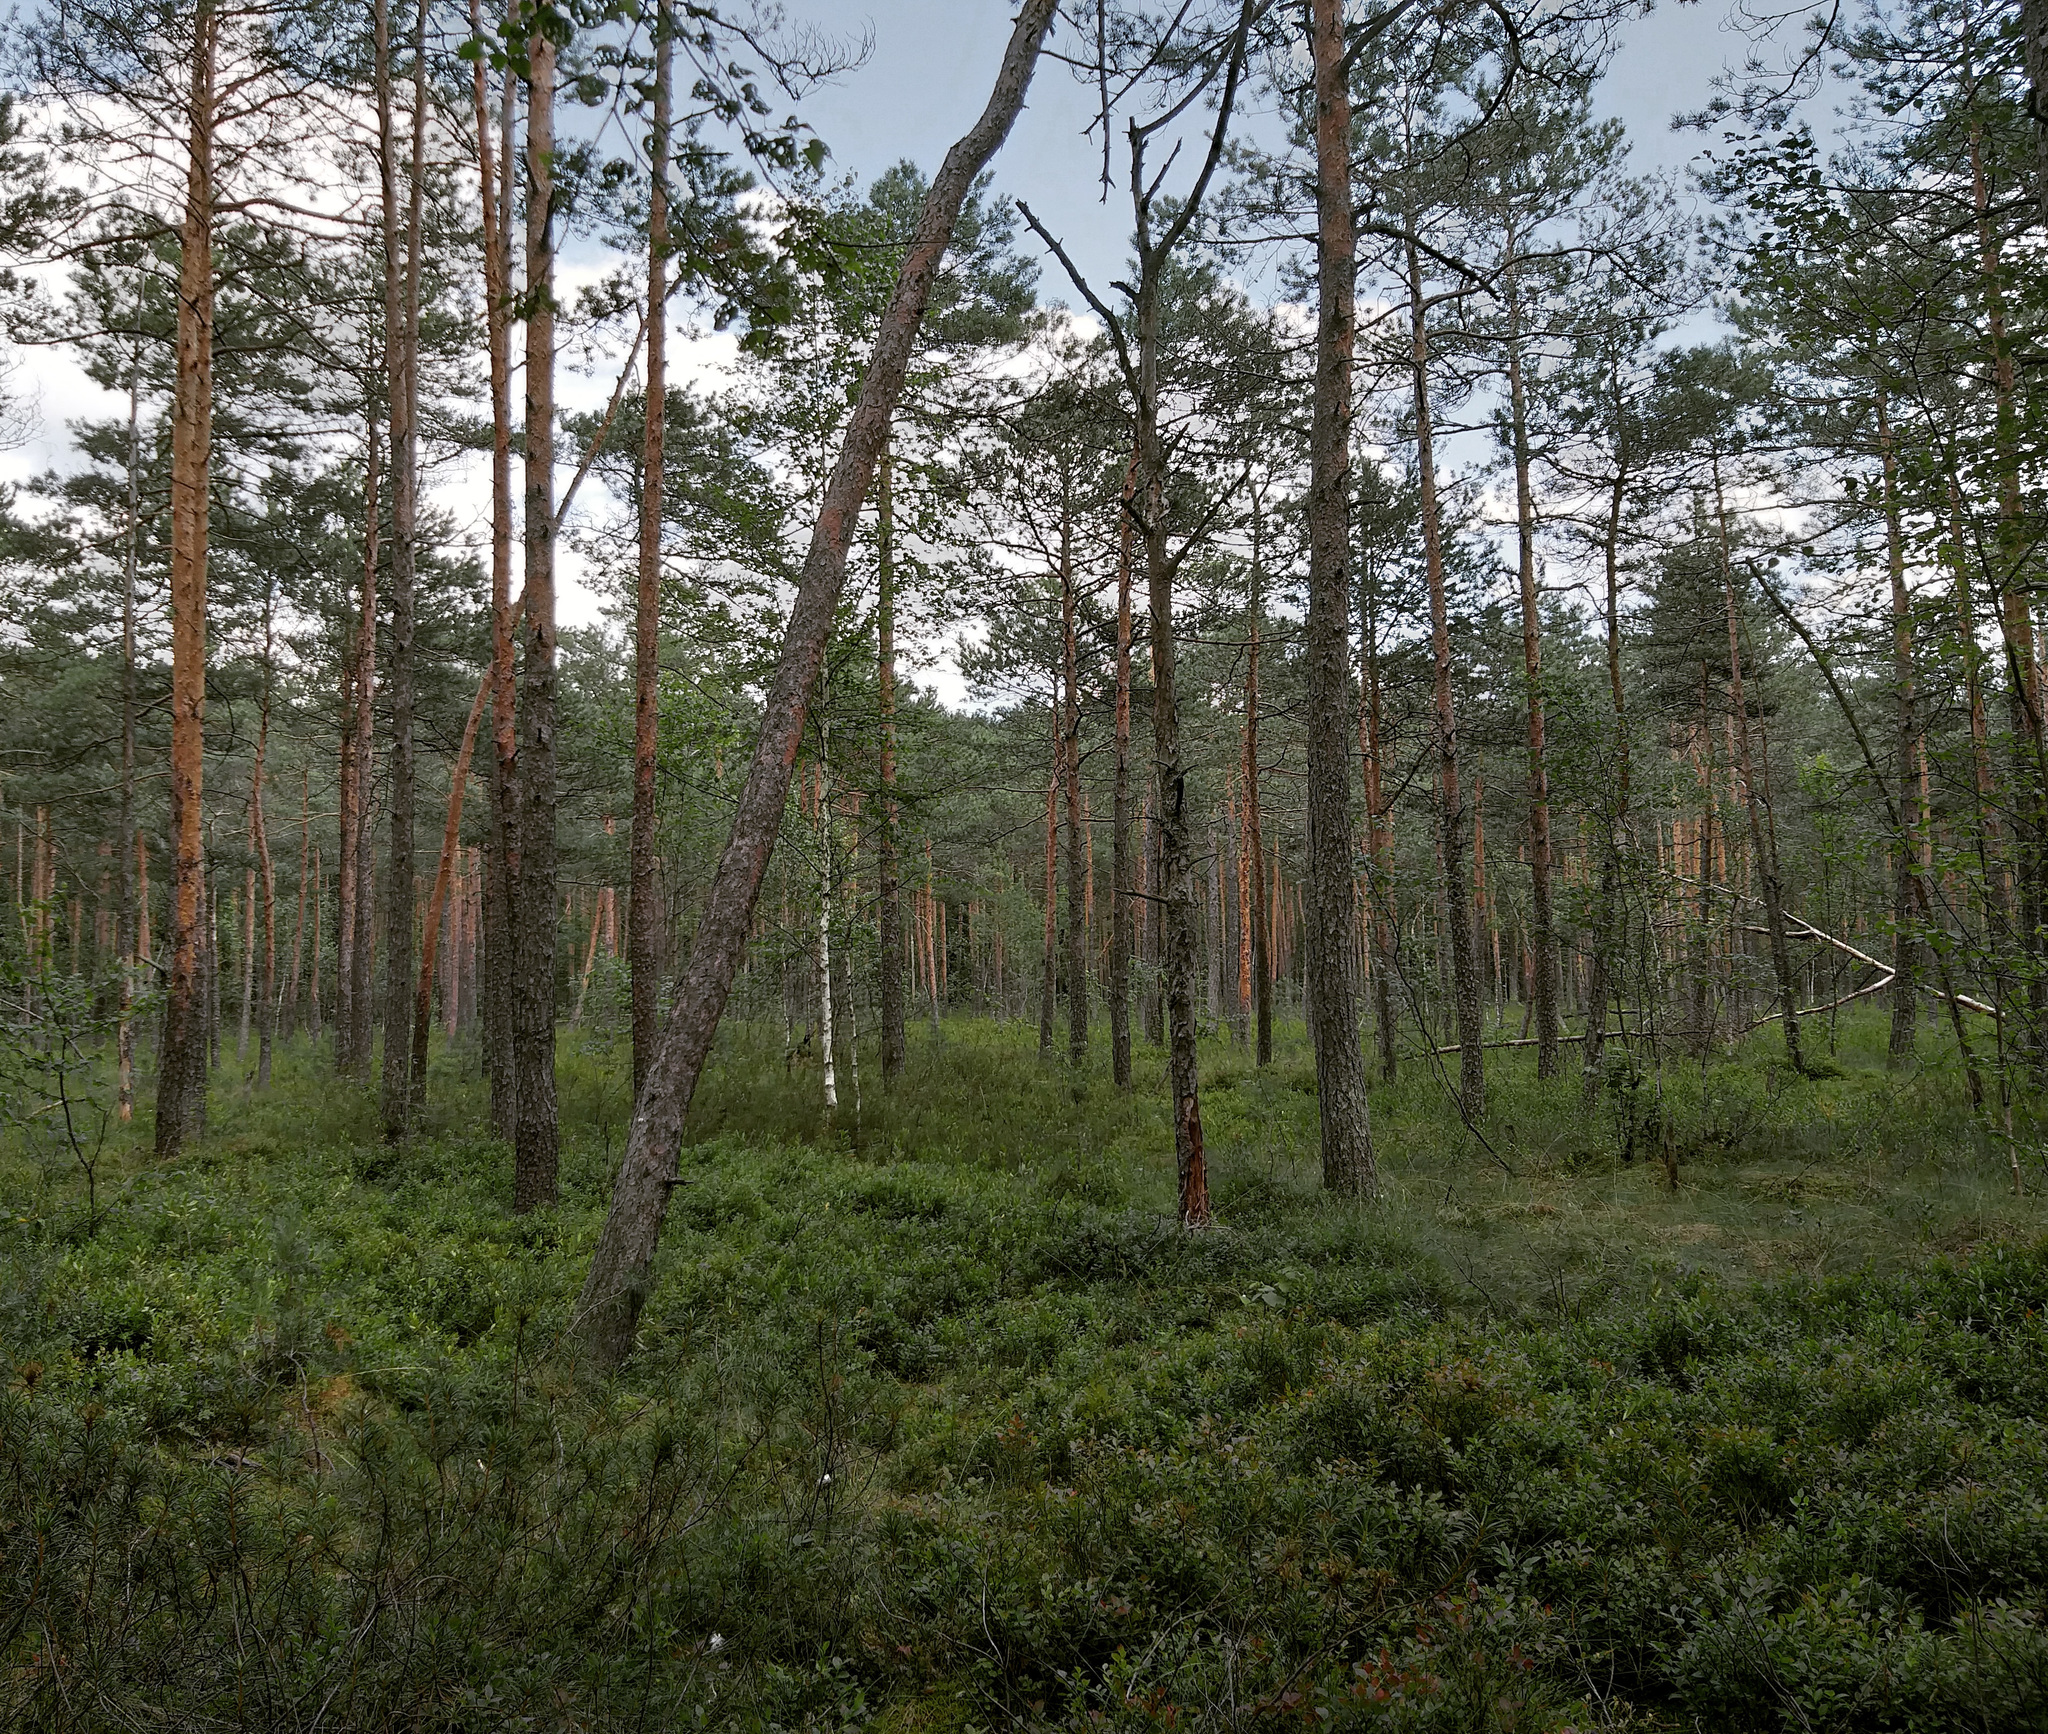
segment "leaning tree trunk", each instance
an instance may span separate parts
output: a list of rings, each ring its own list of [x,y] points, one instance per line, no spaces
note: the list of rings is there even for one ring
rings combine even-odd
[[[524,652],[518,721],[521,822],[514,949],[513,1035],[517,1109],[515,1135],[514,1209],[524,1213],[556,1199],[559,1138],[554,1060],[555,972],[557,926],[556,817],[557,630],[555,598],[553,225],[554,45],[538,34],[533,40],[528,78],[527,168],[524,537]]]
[[[658,745],[660,564],[664,495],[666,379],[665,354],[669,195],[667,182],[671,119],[673,24],[664,0],[655,19],[656,47],[646,297],[646,376],[635,624],[635,741],[631,830],[628,940],[631,1006],[632,1079],[636,1095],[652,1060],[657,1033],[662,927],[656,859],[656,766]]]
[[[213,260],[216,15],[211,0],[201,0],[195,21],[189,105],[188,172],[181,225],[176,370],[172,407],[170,596],[172,639],[170,782],[172,877],[170,892],[171,960],[166,994],[154,1140],[157,1157],[171,1158],[204,1130],[207,1034],[201,1001],[199,928],[204,907],[202,802],[212,362],[215,291]]]
[[[1324,1187],[1343,1196],[1370,1198],[1378,1193],[1365,1074],[1347,954],[1355,920],[1349,797],[1349,487],[1355,309],[1355,238],[1350,179],[1351,111],[1345,66],[1341,0],[1311,0],[1310,24],[1316,110],[1318,318],[1310,436],[1311,474],[1308,503],[1309,587],[1305,650],[1308,664],[1308,996],[1315,1039]]]
[[[1464,867],[1464,828],[1446,585],[1435,474],[1428,380],[1427,329],[1418,249],[1411,239],[1406,249],[1411,308],[1411,364],[1425,562],[1429,590],[1434,674],[1434,716],[1438,765],[1438,846],[1460,1055],[1460,1111],[1467,1122],[1475,1125],[1484,1113],[1485,1098],[1482,1013],[1474,941],[1474,914]]]
[[[576,1327],[598,1365],[616,1368],[631,1349],[673,1180],[684,1121],[745,949],[755,903],[781,823],[810,693],[818,678],[852,536],[900,393],[931,289],[966,194],[1020,111],[1057,0],[1025,0],[1013,30],[994,91],[981,118],[951,150],[934,178],[876,339],[839,455],[827,484],[763,714],[762,728],[699,928],[654,1065],[639,1095],[606,1221],[576,1308]]]

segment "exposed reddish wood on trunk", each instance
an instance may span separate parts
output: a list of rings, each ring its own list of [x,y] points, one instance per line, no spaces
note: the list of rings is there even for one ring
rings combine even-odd
[[[154,1137],[155,1154],[168,1159],[204,1130],[207,1061],[202,1011],[198,928],[204,899],[202,805],[210,450],[215,284],[213,267],[215,74],[218,22],[211,0],[200,0],[193,24],[191,80],[188,95],[187,177],[181,223],[176,370],[172,407],[170,593],[172,644],[170,795],[172,847],[171,945]]]
[[[1306,986],[1317,1064],[1323,1184],[1343,1196],[1372,1197],[1378,1193],[1363,1059],[1347,956],[1354,924],[1346,707],[1349,700],[1349,489],[1355,319],[1355,241],[1350,164],[1352,116],[1346,71],[1341,0],[1311,0],[1308,17],[1315,100],[1318,311],[1310,441],[1311,476],[1308,501],[1309,591],[1305,649],[1308,665],[1308,884],[1313,903]]]

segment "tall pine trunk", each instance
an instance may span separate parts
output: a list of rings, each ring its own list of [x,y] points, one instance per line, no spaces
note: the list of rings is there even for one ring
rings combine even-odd
[[[667,183],[672,92],[673,26],[665,0],[656,12],[652,155],[648,232],[645,403],[635,621],[635,739],[629,876],[629,954],[633,1090],[637,1093],[651,1064],[657,1033],[662,927],[657,865],[656,763],[658,742],[661,543],[665,472],[666,322],[669,190]]]
[[[1057,999],[1058,803],[1064,771],[1064,751],[1057,689],[1051,707],[1051,752],[1046,799],[1043,888],[1043,925],[1038,1054],[1041,1065],[1049,1061],[1052,1056]]]
[[[1188,780],[1180,736],[1173,596],[1175,567],[1168,554],[1166,527],[1166,451],[1159,420],[1159,290],[1156,270],[1144,274],[1138,308],[1136,433],[1148,582],[1158,854],[1157,894],[1160,919],[1160,973],[1168,1052],[1168,1080],[1175,1145],[1179,1220],[1189,1228],[1208,1227],[1211,1217],[1200,1105],[1195,1002],[1196,918]]]
[[[2020,441],[2023,416],[2008,321],[2002,252],[1991,218],[1981,127],[1973,122],[1968,137],[1988,356],[1994,392],[1994,439],[1998,476],[1998,572],[1993,589],[2007,667],[2008,700],[2013,741],[2012,856],[2016,875],[2018,940],[2021,951],[2038,953],[2041,943],[2044,871],[2048,871],[2048,719],[2044,719],[2026,563],[2031,544],[2022,494]],[[2048,984],[2032,957],[2024,971],[2028,983],[2025,1045],[2041,1060],[2041,1021]]]
[[[484,855],[482,1049],[493,1127],[508,1144],[516,1138],[517,1108],[512,1006],[515,995],[515,940],[519,844],[514,609],[510,590],[513,521],[510,327],[512,322],[510,231],[514,109],[518,81],[508,68],[495,121],[499,136],[494,150],[486,64],[479,56],[472,77],[478,145],[489,384],[493,426],[491,476],[491,683],[490,830]],[[472,31],[481,34],[480,0],[471,0]]]
[[[1263,495],[1255,493],[1253,501],[1250,592],[1242,782],[1244,814],[1244,854],[1248,867],[1248,906],[1249,948],[1255,1016],[1255,1064],[1260,1068],[1272,1064],[1272,977],[1268,930],[1270,918],[1263,852],[1259,752],[1261,635],[1264,599]]]
[[[409,1031],[413,978],[415,904],[415,829],[414,649],[417,553],[418,453],[418,363],[421,229],[427,111],[425,57],[426,0],[418,0],[413,37],[413,107],[403,237],[397,207],[397,144],[393,121],[387,0],[375,0],[385,295],[385,325],[391,452],[392,532],[390,657],[387,679],[391,720],[389,753],[390,821],[386,895],[384,1042],[381,1076],[381,1118],[386,1139],[402,1139],[408,1129],[411,1100]]]
[[[1367,828],[1368,900],[1364,926],[1374,1002],[1375,1038],[1381,1083],[1393,1082],[1397,1067],[1397,1016],[1393,992],[1397,937],[1391,913],[1391,839],[1382,784],[1386,749],[1383,695],[1380,675],[1377,580],[1361,561],[1360,605],[1361,683],[1358,728],[1363,774],[1363,798]]]
[[[459,860],[460,824],[470,765],[481,716],[490,688],[492,675],[486,670],[470,708],[451,776],[443,838],[422,931],[422,952],[411,1009],[409,1086],[411,1093],[408,1116],[416,1121],[425,1108],[432,989],[439,942],[442,913]],[[459,956],[450,986],[460,983]],[[457,1022],[451,1011],[448,1030],[452,1039]],[[451,1007],[457,999],[457,991],[450,991]],[[452,932],[450,949],[456,949]]]
[[[1521,343],[1521,310],[1516,273],[1511,265],[1504,282],[1507,321],[1506,362],[1510,393],[1511,433],[1517,509],[1518,579],[1524,669],[1528,775],[1528,845],[1531,887],[1530,945],[1538,1078],[1547,1080],[1558,1074],[1560,1060],[1556,948],[1552,908],[1552,851],[1546,744],[1546,722],[1541,675],[1541,624],[1536,577],[1536,533],[1526,386]]]
[[[1888,1062],[1895,1067],[1910,1062],[1914,1049],[1918,991],[1919,956],[1915,920],[1917,852],[1925,832],[1926,818],[1913,774],[1918,735],[1911,605],[1906,583],[1904,535],[1897,483],[1897,463],[1887,398],[1881,391],[1875,404],[1881,453],[1893,643],[1900,822],[1895,847],[1893,902],[1894,928]]]
[[[137,689],[136,676],[136,598],[138,573],[140,441],[139,436],[139,355],[132,360],[129,381],[125,541],[123,559],[121,699],[121,773],[116,851],[118,880],[117,945],[120,962],[119,1013],[116,1042],[116,1115],[123,1124],[132,1120],[134,1096],[134,1019],[132,1013],[139,965],[136,855],[140,840],[135,819]]]
[[[1805,1071],[1799,1035],[1796,982],[1791,964],[1773,819],[1769,809],[1768,783],[1759,777],[1758,761],[1763,755],[1752,751],[1746,692],[1742,671],[1741,618],[1735,586],[1732,553],[1718,457],[1713,472],[1718,539],[1725,600],[1729,663],[1727,694],[1746,814],[1764,908],[1773,971],[1777,986],[1787,1056],[1796,1071]]]
[[[885,1085],[901,1073],[907,1053],[897,778],[893,470],[890,448],[886,434],[876,471],[878,588],[878,677],[880,805],[878,836],[878,876],[880,1061]]]
[[[1590,1110],[1602,1088],[1609,961],[1616,954],[1622,885],[1621,842],[1631,800],[1631,757],[1622,664],[1619,604],[1619,554],[1628,475],[1627,407],[1618,367],[1610,371],[1609,405],[1617,430],[1616,456],[1603,535],[1605,657],[1615,744],[1615,766],[1611,798],[1605,810],[1600,871],[1587,973],[1587,997],[1582,1064],[1582,1102]],[[1695,976],[1695,992],[1704,992],[1706,980],[1703,968]]]
[[[338,1030],[337,1046],[343,1074],[367,1083],[371,1056],[370,987],[373,927],[370,875],[374,759],[373,732],[376,689],[377,592],[381,541],[380,462],[383,453],[374,409],[367,421],[364,566],[358,609],[349,751],[351,777],[345,844],[340,869],[344,883],[343,1029]],[[374,405],[376,390],[372,382],[365,387]]]
[[[301,847],[297,886],[296,911],[290,965],[279,1008],[282,1034],[288,1039],[297,1033],[303,1021],[301,998],[308,903],[313,858],[310,837],[310,769],[302,768]],[[316,904],[314,930],[317,946],[318,924]],[[313,1021],[317,1029],[317,1015]]]
[[[1465,828],[1440,515],[1434,467],[1434,444],[1428,381],[1428,336],[1419,251],[1411,239],[1406,247],[1411,329],[1410,355],[1425,561],[1430,603],[1433,668],[1433,709],[1438,767],[1438,853],[1460,1059],[1460,1109],[1468,1123],[1478,1123],[1485,1111],[1483,1026],[1474,933],[1474,914],[1464,863]]]
[[[513,1035],[517,1109],[513,1208],[522,1213],[555,1201],[559,1147],[554,1055],[556,939],[559,918],[556,861],[557,634],[555,597],[554,424],[553,185],[555,48],[551,41],[536,34],[530,46],[525,154],[527,185],[524,530],[524,648],[518,720],[520,835],[514,951]]]
[[[251,825],[260,893],[263,954],[262,987],[256,1010],[258,1053],[255,1083],[258,1090],[269,1088],[276,1023],[277,970],[276,947],[275,876],[267,828],[264,787],[274,679],[274,653],[271,606],[266,597],[263,684],[252,776]]]
[[[176,370],[172,407],[170,597],[172,638],[170,783],[172,874],[170,890],[170,951],[154,1137],[157,1157],[171,1158],[204,1130],[207,1060],[199,929],[205,910],[202,806],[210,451],[215,284],[213,267],[215,78],[218,23],[212,0],[198,0],[192,31],[185,200],[179,230],[180,254]]]
[[[1059,551],[1061,597],[1062,771],[1066,816],[1067,961],[1070,1065],[1082,1068],[1087,1056],[1089,1015],[1086,918],[1084,884],[1084,830],[1081,808],[1079,732],[1080,720],[1076,631],[1076,582],[1072,557],[1071,475],[1063,472]]]
[[[1318,1076],[1323,1184],[1341,1196],[1373,1197],[1378,1189],[1348,952],[1355,919],[1349,792],[1349,490],[1355,307],[1355,239],[1350,176],[1351,115],[1345,59],[1341,0],[1310,0],[1317,162],[1318,316],[1310,443],[1311,476],[1308,503],[1309,589],[1305,645],[1308,664],[1308,980]]]
[[[1107,985],[1113,1084],[1126,1092],[1132,1085],[1130,1005],[1134,933],[1130,759],[1131,735],[1132,567],[1132,523],[1130,510],[1135,479],[1135,467],[1127,469],[1119,510],[1114,727],[1115,776],[1113,803],[1111,942]]]

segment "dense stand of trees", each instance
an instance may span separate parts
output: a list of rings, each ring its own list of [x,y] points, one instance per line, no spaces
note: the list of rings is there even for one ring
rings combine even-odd
[[[322,1039],[402,1140],[429,1106],[431,1034],[486,1077],[518,1210],[556,1195],[558,1030],[614,1023],[630,1042],[636,1113],[583,1317],[601,1359],[628,1351],[690,1098],[723,1017],[770,1027],[843,1115],[963,1012],[1036,1023],[1040,1058],[1134,1088],[1163,1048],[1184,1222],[1208,1221],[1197,1036],[1220,1030],[1270,1064],[1275,1019],[1303,1018],[1314,1047],[1327,1187],[1375,1193],[1368,1084],[1419,1064],[1483,1143],[1488,1052],[1525,1043],[1555,1090],[1621,1094],[1769,1024],[1795,1073],[1823,1068],[1842,1006],[1884,996],[1895,1064],[1940,1063],[1992,1115],[2048,1074],[2048,726],[2043,723],[2043,299],[2048,130],[2039,6],[1915,0],[1820,28],[1810,61],[1856,98],[1831,144],[1762,81],[1730,85],[1690,217],[1593,109],[1616,18],[1591,10],[1222,0],[1187,8],[1022,6],[984,114],[930,178],[907,163],[859,190],[783,110],[844,53],[701,5],[305,8],[93,0],[23,24],[0,117],[0,240],[5,318],[18,343],[65,348],[121,412],[72,421],[73,461],[6,500],[0,722],[12,996],[24,1032],[61,979],[91,984],[123,1115],[148,1111],[163,1156],[202,1132],[209,1089],[266,1089],[279,1045]],[[1132,230],[1124,278],[1095,282],[1069,257],[1059,211],[1010,207],[988,173],[1051,32],[1088,80]],[[737,328],[740,358],[711,386],[671,382],[671,335]],[[565,415],[554,386],[565,342],[613,356],[603,407]],[[557,566],[568,545],[613,604],[604,626],[563,628]],[[950,710],[917,683],[922,658],[955,639],[974,706]],[[557,285],[569,245],[616,267],[573,301]]]

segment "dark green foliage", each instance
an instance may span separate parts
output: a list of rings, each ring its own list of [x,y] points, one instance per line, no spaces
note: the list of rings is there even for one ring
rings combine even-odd
[[[2004,1152],[1955,1146],[1946,1092],[1857,1069],[1819,1085],[1737,1061],[1664,1077],[1684,1186],[1594,1140],[1518,1070],[1500,1080],[1510,1178],[1459,1146],[1428,1077],[1375,1100],[1390,1203],[1369,1214],[1320,1199],[1298,1046],[1262,1075],[1219,1046],[1211,1111],[1220,1229],[1177,1231],[1158,1101],[1033,1068],[1024,1031],[955,1023],[889,1099],[826,1125],[776,1042],[735,1029],[705,1087],[637,1357],[622,1383],[595,1387],[563,1358],[568,1307],[620,1133],[616,1058],[598,1040],[564,1045],[564,1205],[551,1216],[505,1210],[505,1153],[454,1111],[407,1147],[383,1146],[363,1100],[287,1049],[278,1082],[175,1170],[120,1159],[119,1200],[94,1235],[79,1186],[8,1155],[0,1332],[11,1368],[0,1408],[0,1719],[25,1728],[99,1728],[148,1713],[171,1726],[344,1729],[1359,1726],[1404,1729],[2036,1729],[2048,1715],[2047,1247],[2034,1201],[1998,1197]],[[444,1061],[437,1103],[475,1089]]]

